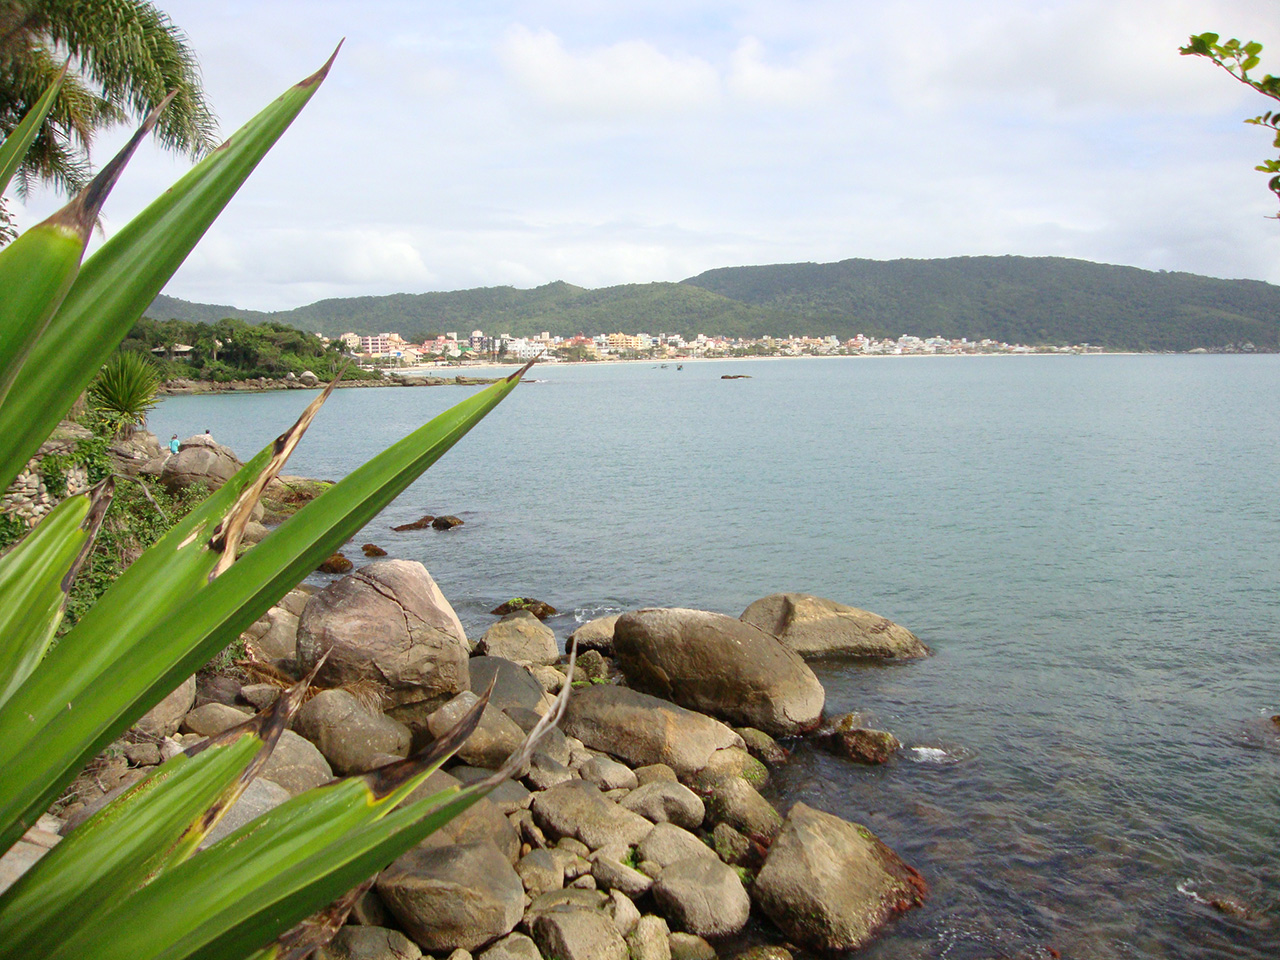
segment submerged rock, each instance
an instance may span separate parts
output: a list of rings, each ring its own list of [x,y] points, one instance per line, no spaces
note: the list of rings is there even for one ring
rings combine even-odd
[[[459,517],[448,515],[443,516],[436,516],[430,525],[437,530],[446,530],[451,529],[464,523]]]
[[[815,739],[828,750],[855,762],[871,765],[887,763],[901,747],[901,742],[890,732],[851,725],[844,725],[837,723],[834,727],[819,734]]]
[[[750,604],[741,616],[742,621],[756,626],[776,637],[789,648],[806,657],[839,654],[861,657],[905,659],[929,656],[928,648],[907,629],[879,615],[827,599],[800,593],[773,594]]]
[[[366,557],[374,558],[387,556],[386,550],[373,543],[366,543],[362,545],[362,551]]]
[[[434,515],[425,515],[419,519],[402,525],[393,526],[392,530],[397,532],[410,531],[430,528],[435,519]]]
[[[318,572],[329,574],[341,574],[350,572],[353,568],[353,563],[340,552],[338,552],[325,559],[317,568]]]
[[[540,620],[544,620],[556,614],[557,610],[551,605],[539,600],[530,598],[516,597],[501,604],[490,612],[496,616],[505,616],[520,611],[527,612]]]

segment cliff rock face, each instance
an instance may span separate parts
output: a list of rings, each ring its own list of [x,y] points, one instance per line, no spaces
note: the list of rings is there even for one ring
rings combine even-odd
[[[641,610],[621,615],[615,626],[614,653],[629,682],[636,688],[684,706],[762,730],[772,735],[795,735],[817,726],[824,705],[824,689],[801,657],[757,626],[719,614],[695,610],[674,608]]]
[[[911,631],[879,615],[827,599],[800,593],[783,593],[768,596],[752,603],[740,617],[743,622],[752,624],[778,638],[784,645],[805,657],[829,655],[901,659],[921,658],[929,655],[929,650]]]
[[[336,686],[362,680],[375,682],[386,689],[385,702],[391,706],[457,694],[469,688],[468,649],[465,633],[455,612],[425,568],[415,561],[389,560],[372,563],[357,572],[334,582],[311,598],[300,617],[297,636],[297,655],[301,669],[310,670],[327,651],[329,656],[317,679],[323,686]]]

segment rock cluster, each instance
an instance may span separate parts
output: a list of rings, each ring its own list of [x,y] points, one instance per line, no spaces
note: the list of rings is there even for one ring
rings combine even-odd
[[[421,748],[445,733],[491,684],[491,702],[448,772],[439,771],[418,789],[419,796],[484,777],[513,751],[567,682],[575,686],[562,725],[541,743],[520,780],[508,782],[387,867],[319,958],[449,957],[453,960],[643,960],[717,956],[717,943],[742,931],[753,911],[777,925],[778,936],[818,951],[860,947],[893,915],[922,902],[925,882],[864,827],[799,803],[783,818],[762,794],[772,765],[789,755],[772,737],[804,735],[821,722],[824,691],[801,657],[756,625],[699,610],[641,610],[579,629],[594,641],[581,674],[569,676],[551,630],[526,611],[511,613],[490,627],[473,651],[454,610],[421,564],[380,559],[318,591],[295,589],[243,636],[247,654],[280,674],[299,675],[328,654],[316,682],[321,689],[302,709],[266,768],[210,841],[298,793],[336,776],[370,769]],[[188,681],[142,720],[123,750],[117,784],[176,749],[232,726],[272,700],[280,687],[214,677]],[[789,956],[783,947],[768,947],[742,956]],[[82,818],[99,799],[66,812]]]

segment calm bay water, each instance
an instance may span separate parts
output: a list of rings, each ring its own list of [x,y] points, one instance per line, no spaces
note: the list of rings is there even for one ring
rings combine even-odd
[[[1280,732],[1267,718],[1280,712],[1280,357],[1094,356],[795,360],[542,368],[356,539],[426,564],[475,636],[493,619],[485,611],[511,595],[539,596],[566,612],[550,622],[563,637],[582,619],[641,605],[688,605],[737,615],[751,600],[776,591],[807,591],[870,609],[910,626],[935,652],[929,661],[888,667],[816,663],[831,712],[863,710],[907,744],[901,759],[881,769],[860,768],[801,746],[772,789],[783,806],[797,799],[866,824],[924,874],[933,888],[929,904],[901,919],[861,957],[1065,957],[1274,958],[1280,955]],[[290,472],[336,479],[466,394],[470,388],[337,391],[295,456]],[[156,434],[187,436],[207,428],[246,459],[294,419],[311,393],[168,398],[150,417]],[[426,513],[457,513],[467,524],[453,531],[395,534],[388,528]],[[1246,916],[1219,912],[1213,899],[1236,902]]]

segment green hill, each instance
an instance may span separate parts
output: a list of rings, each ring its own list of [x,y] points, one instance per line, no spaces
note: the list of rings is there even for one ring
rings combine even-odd
[[[1161,350],[1211,349],[1250,341],[1262,350],[1280,350],[1280,287],[1257,281],[1227,280],[1065,259],[1006,256],[894,261],[855,260],[715,269],[678,283],[629,284],[590,290],[559,281],[528,290],[505,286],[456,291],[333,299],[270,314],[159,297],[147,314],[153,318],[208,322],[230,316],[253,322],[269,320],[332,336],[393,330],[414,341],[442,332],[530,335],[545,330],[559,335],[641,331],[755,337],[767,334],[934,335],[1034,344],[1090,343],[1114,349]]]
[[[806,327],[825,327],[841,335],[848,331],[880,329],[892,334],[937,335],[1033,344],[1091,343],[1117,349],[1178,350],[1251,342],[1263,350],[1280,348],[1280,287],[1257,281],[1216,279],[1185,273],[1167,273],[1067,259],[1005,256],[893,261],[849,260],[828,264],[811,263],[715,269],[683,282],[753,305],[770,308],[803,319]]]

